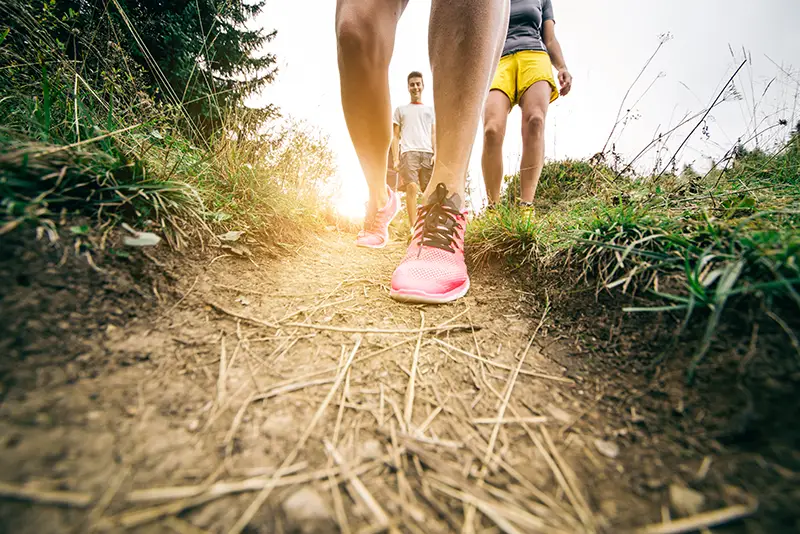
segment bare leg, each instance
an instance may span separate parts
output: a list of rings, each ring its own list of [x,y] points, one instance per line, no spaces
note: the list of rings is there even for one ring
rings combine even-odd
[[[406,186],[406,204],[410,225],[412,229],[412,234],[417,218],[417,202],[419,190],[419,185],[413,182]]]
[[[490,204],[500,201],[500,194],[503,176],[502,146],[506,130],[507,118],[511,108],[511,104],[507,95],[499,90],[490,90],[484,109],[484,137],[482,159],[482,170],[488,198]]]
[[[439,183],[444,183],[450,192],[459,195],[459,204],[463,204],[465,197],[465,180],[472,147],[481,111],[490,83],[492,74],[497,65],[507,29],[509,13],[509,0],[433,0],[429,28],[429,50],[433,80],[434,105],[436,114],[436,137],[437,155],[432,177],[426,191],[426,198],[434,191]]]
[[[397,22],[408,0],[338,0],[336,12],[336,29],[342,102],[346,123],[370,191],[370,202],[373,207],[382,208],[388,200],[385,182],[387,154],[392,134],[390,101],[388,79],[388,67],[393,51]]]
[[[547,81],[541,81],[534,84],[524,92],[519,103],[522,110],[522,131],[523,147],[520,174],[521,191],[520,198],[523,202],[532,202],[543,169],[545,146],[544,134],[546,113],[549,106],[551,94],[551,87]]]

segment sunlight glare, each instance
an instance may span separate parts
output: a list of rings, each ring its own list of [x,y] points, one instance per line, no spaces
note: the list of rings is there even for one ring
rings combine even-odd
[[[332,197],[332,201],[335,209],[338,214],[346,218],[353,220],[362,220],[365,213],[365,204],[368,200],[368,189],[362,174],[360,167],[356,164],[354,169],[344,169],[340,165],[339,170],[334,178],[334,183],[336,191]]]

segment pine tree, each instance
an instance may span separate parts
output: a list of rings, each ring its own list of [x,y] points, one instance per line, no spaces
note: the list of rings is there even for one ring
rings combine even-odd
[[[156,99],[184,107],[194,125],[191,132],[207,137],[221,131],[225,114],[241,111],[246,97],[272,81],[275,75],[275,55],[262,51],[277,33],[252,28],[252,22],[261,12],[267,0],[45,0],[16,0],[7,6],[17,19],[31,21],[26,25],[29,32],[12,31],[10,36],[19,47],[30,47],[32,42],[44,36],[63,46],[65,55],[76,60],[86,74],[95,74],[108,68],[104,59],[107,44],[112,43],[142,67],[145,90]],[[247,109],[248,121],[263,120],[277,113],[277,109],[270,105],[258,110]]]
[[[194,0],[190,1],[140,0],[117,0],[122,10],[127,4],[132,25],[139,30],[144,47],[150,53],[164,75],[169,86],[172,91],[180,100],[204,135],[210,135],[222,128],[222,116],[240,108],[245,97],[272,81],[275,74],[275,55],[261,53],[262,48],[275,37],[276,31],[266,32],[262,29],[251,29],[246,26],[263,10],[266,0],[260,0],[250,3],[240,0]],[[141,46],[131,47],[131,54],[140,64],[147,65],[148,59]],[[274,112],[274,108],[270,106],[261,110],[265,118]]]

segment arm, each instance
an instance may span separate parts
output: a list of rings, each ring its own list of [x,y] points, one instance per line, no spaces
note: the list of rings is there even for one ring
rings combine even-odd
[[[393,125],[393,136],[391,144],[392,159],[393,159],[395,170],[399,169],[399,148],[400,128],[399,124],[395,123]]]
[[[568,70],[565,62],[560,44],[555,34],[555,22],[552,20],[545,20],[543,27],[543,40],[553,64],[558,71],[558,79],[561,87],[560,94],[565,97],[570,91],[572,83],[572,77]]]

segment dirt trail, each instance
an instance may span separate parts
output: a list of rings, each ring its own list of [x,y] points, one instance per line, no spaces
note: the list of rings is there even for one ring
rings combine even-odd
[[[543,303],[537,303],[506,275],[473,269],[473,288],[464,300],[445,306],[410,306],[392,302],[385,285],[406,245],[397,243],[380,252],[356,250],[349,236],[330,234],[315,238],[288,259],[259,258],[253,263],[229,256],[179,269],[178,294],[148,313],[109,322],[102,333],[83,340],[82,354],[72,362],[37,362],[35,372],[11,380],[0,410],[0,468],[5,492],[19,498],[0,502],[0,529],[9,532],[80,532],[95,528],[156,532],[331,532],[379,532],[384,525],[402,532],[613,532],[659,520],[659,503],[638,496],[623,480],[629,467],[620,461],[615,420],[592,413],[600,398],[593,381],[568,367],[575,340],[555,335]],[[68,505],[47,505],[47,501],[70,501]]]

